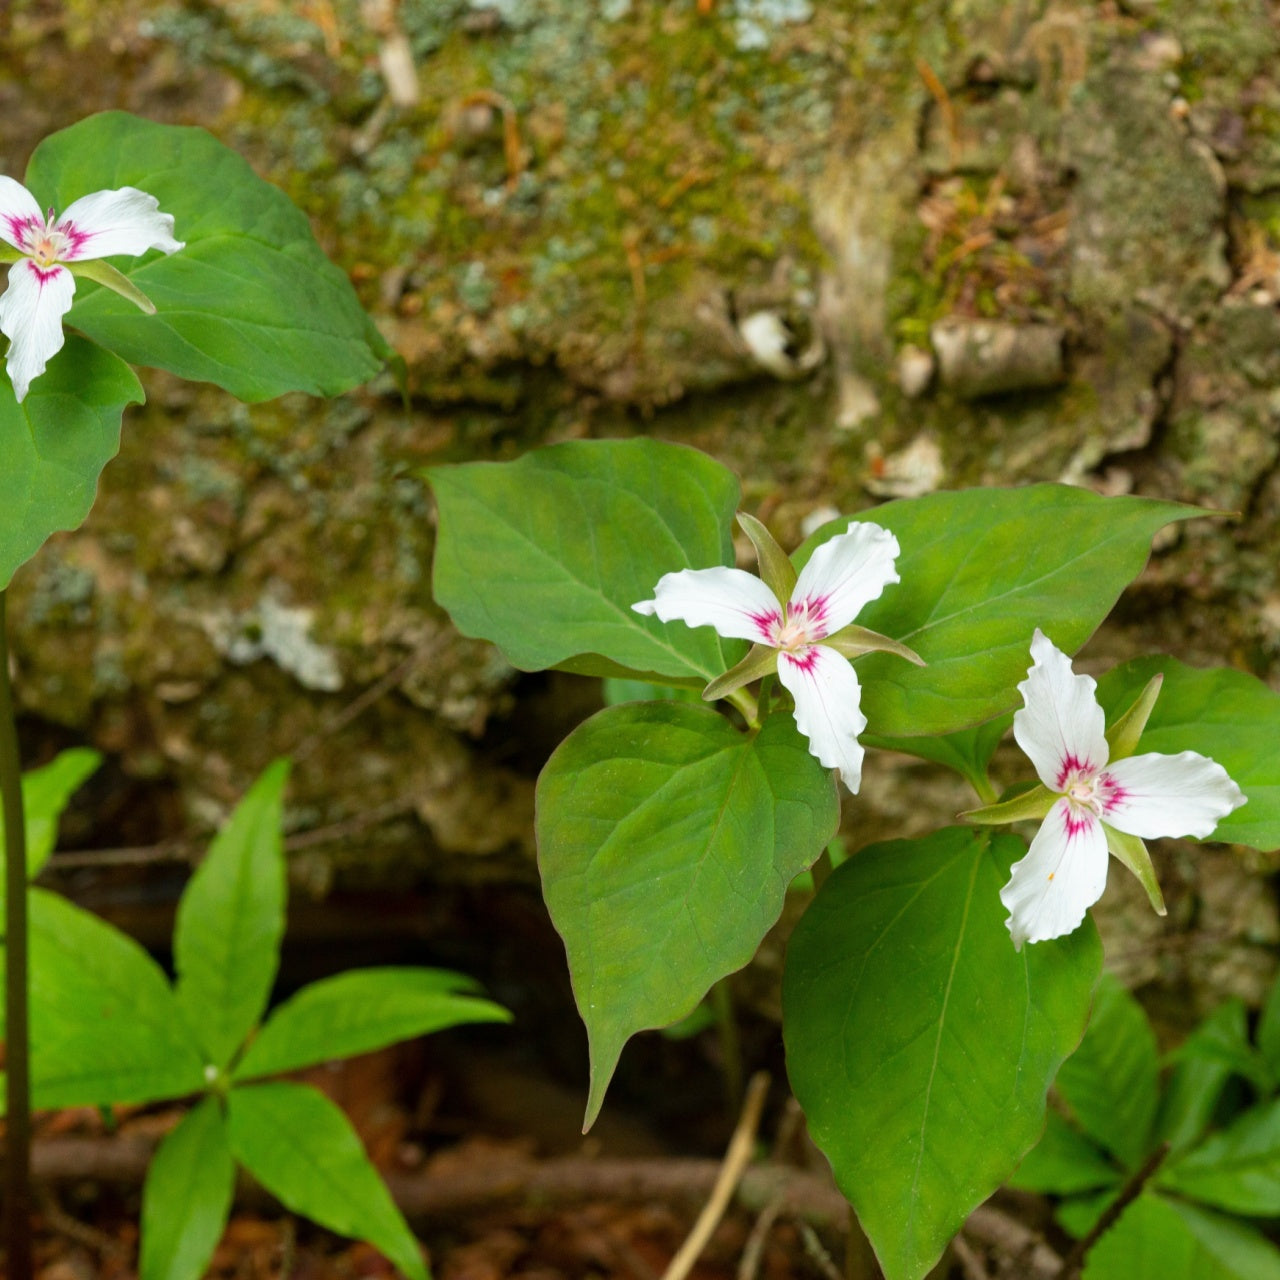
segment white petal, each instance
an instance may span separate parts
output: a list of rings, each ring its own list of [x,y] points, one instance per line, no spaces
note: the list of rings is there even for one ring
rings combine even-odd
[[[810,751],[824,766],[838,768],[844,782],[853,794],[859,790],[864,751],[857,739],[868,722],[860,710],[860,686],[854,669],[846,659],[834,650],[823,646],[812,646],[797,653],[783,652],[779,654],[778,679],[794,698],[796,725],[810,743]]]
[[[1054,805],[1031,844],[1028,854],[1012,866],[1011,877],[999,895],[1010,915],[1006,922],[1018,951],[1024,942],[1039,942],[1068,934],[1080,925],[1088,908],[1102,896],[1108,872],[1108,852],[1102,824],[1092,813],[1074,808],[1064,797]]]
[[[25,258],[10,268],[8,286],[0,301],[0,329],[10,340],[6,363],[17,401],[21,402],[27,393],[31,381],[45,371],[48,360],[63,347],[62,318],[71,307],[75,288],[74,279],[69,271],[57,265],[44,271]]]
[[[1026,680],[1017,685],[1026,705],[1015,713],[1013,724],[1015,740],[1031,760],[1041,781],[1053,791],[1063,792],[1065,775],[1076,768],[1098,769],[1107,763],[1109,752],[1105,737],[1105,718],[1095,696],[1096,683],[1091,677],[1074,674],[1069,659],[1037,628],[1030,648],[1034,661]]]
[[[1245,795],[1220,764],[1198,753],[1188,751],[1173,755],[1151,753],[1123,759],[1109,766],[1105,773],[1120,789],[1106,800],[1103,819],[1121,831],[1144,838],[1191,836],[1205,838],[1212,834],[1218,822],[1246,801]]]
[[[801,572],[791,596],[791,603],[796,606],[807,599],[809,617],[821,620],[820,628],[810,632],[811,639],[819,639],[832,634],[852,622],[864,606],[880,596],[885,586],[901,581],[894,563],[900,552],[898,541],[891,532],[873,523],[853,521],[845,533],[834,537],[817,548]]]
[[[11,178],[0,174],[0,239],[21,250],[25,249],[32,232],[45,229],[45,217],[34,197],[26,188]]]
[[[631,606],[638,613],[657,616],[664,622],[679,620],[690,626],[712,626],[722,636],[768,644],[781,615],[781,604],[760,578],[736,568],[717,567],[697,570],[684,570],[664,575],[655,588],[655,598]]]
[[[153,247],[171,253],[183,248],[184,244],[173,239],[174,216],[159,212],[158,199],[131,186],[116,190],[104,190],[77,199],[58,218],[55,229],[67,237],[68,242],[60,256],[63,261],[119,255],[141,255]]]

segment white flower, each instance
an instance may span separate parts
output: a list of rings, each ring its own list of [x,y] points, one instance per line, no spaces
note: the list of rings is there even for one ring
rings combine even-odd
[[[1080,925],[1088,908],[1102,896],[1108,872],[1109,848],[1128,863],[1145,858],[1145,849],[1132,837],[1210,836],[1219,822],[1247,799],[1220,764],[1195,752],[1138,755],[1111,761],[1103,712],[1095,697],[1096,681],[1073,673],[1069,659],[1037,629],[1030,648],[1034,662],[1019,690],[1026,705],[1013,716],[1014,737],[1033,764],[1052,804],[1025,857],[1016,863],[1001,895],[1015,947],[1068,934]],[[1012,811],[1018,800],[1003,807]]]
[[[7,290],[0,299],[0,332],[10,339],[6,362],[17,400],[22,402],[33,379],[45,371],[48,360],[64,346],[62,319],[71,307],[76,284],[68,266],[116,255],[140,255],[154,248],[171,254],[185,246],[173,238],[174,217],[159,212],[156,198],[132,187],[100,191],[75,200],[58,218],[52,209],[45,215],[30,192],[15,180],[0,174],[0,238],[21,255],[10,270]],[[79,272],[122,293],[145,308],[155,310],[127,279],[106,264],[94,263],[79,268]]]
[[[850,522],[847,531],[818,546],[797,579],[790,563],[758,522],[740,515],[739,519],[760,551],[762,568],[771,583],[738,569],[721,567],[668,573],[658,582],[653,599],[633,605],[636,612],[693,626],[710,625],[722,636],[753,641],[756,647],[736,669],[708,686],[705,696],[716,697],[774,670],[794,700],[796,725],[809,741],[811,752],[824,766],[837,768],[852,793],[858,791],[864,752],[857,738],[868,722],[860,709],[860,684],[847,657],[874,649],[889,650],[919,661],[911,651],[866,629],[849,626],[863,607],[880,596],[885,586],[900,581],[894,563],[901,550],[892,532],[870,522]]]

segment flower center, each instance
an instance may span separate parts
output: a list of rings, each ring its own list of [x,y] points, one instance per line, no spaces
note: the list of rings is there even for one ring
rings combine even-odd
[[[807,621],[803,613],[797,617],[786,617],[776,632],[776,647],[789,651],[806,646],[810,643]]]
[[[1090,775],[1078,776],[1070,784],[1066,794],[1077,803],[1096,808],[1097,804],[1095,779]]]
[[[1126,792],[1110,773],[1086,766],[1073,769],[1062,782],[1062,792],[1076,811],[1087,809],[1100,818],[1105,817],[1126,798]]]

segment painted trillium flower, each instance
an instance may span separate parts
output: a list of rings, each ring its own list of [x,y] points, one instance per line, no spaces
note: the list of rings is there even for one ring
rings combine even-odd
[[[1074,674],[1068,657],[1037,629],[1031,645],[1033,664],[1019,688],[1025,706],[1013,715],[1014,738],[1033,764],[1043,785],[1013,800],[965,815],[974,821],[998,823],[1032,817],[1045,818],[1025,857],[1018,861],[1000,894],[1015,947],[1069,934],[1081,924],[1088,908],[1102,896],[1112,852],[1139,877],[1158,912],[1164,913],[1163,901],[1142,839],[1180,836],[1209,837],[1221,819],[1246,802],[1246,797],[1220,764],[1196,752],[1132,755],[1161,686],[1157,675],[1131,709],[1107,731],[1093,678]]]
[[[706,687],[702,697],[714,700],[774,671],[795,702],[795,721],[817,759],[828,768],[838,768],[847,787],[857,793],[864,751],[857,739],[868,723],[860,708],[861,685],[848,659],[873,650],[890,651],[921,664],[911,649],[852,623],[859,611],[900,578],[894,566],[901,549],[893,533],[873,523],[852,521],[846,531],[817,547],[799,577],[787,556],[760,522],[740,512],[737,519],[757,549],[762,578],[736,568],[688,569],[667,574],[656,585],[654,598],[633,605],[635,612],[693,626],[712,626],[721,636],[752,641],[754,646],[741,663]]]
[[[11,340],[5,362],[19,403],[26,397],[31,381],[45,371],[48,360],[63,347],[62,318],[71,308],[75,287],[73,271],[115,290],[152,314],[156,308],[121,272],[97,259],[118,255],[138,256],[154,248],[170,254],[185,246],[173,238],[174,217],[160,212],[155,197],[131,187],[96,192],[76,200],[58,217],[52,209],[45,214],[30,191],[14,180],[0,174],[0,238],[18,254],[1,252],[0,261],[13,261],[6,290],[0,298],[0,331]]]

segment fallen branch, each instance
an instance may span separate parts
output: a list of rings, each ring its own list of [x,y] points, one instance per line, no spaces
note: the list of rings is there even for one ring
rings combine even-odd
[[[541,1160],[510,1152],[470,1151],[413,1172],[391,1171],[385,1178],[395,1200],[410,1222],[456,1221],[459,1216],[508,1208],[555,1209],[598,1200],[631,1202],[660,1201],[699,1205],[707,1200],[722,1173],[721,1160],[678,1157],[631,1159],[560,1157]],[[56,1137],[36,1140],[32,1162],[33,1180],[46,1184],[97,1182],[128,1186],[140,1186],[158,1142],[149,1136],[119,1133],[100,1137]],[[747,1167],[737,1187],[736,1203],[755,1214],[768,1209],[841,1236],[848,1231],[849,1205],[826,1174],[774,1163]],[[1040,1234],[994,1206],[984,1204],[971,1214],[964,1229],[970,1239],[1022,1260],[1024,1280],[1049,1280],[1057,1275],[1063,1261]],[[245,1182],[237,1190],[241,1205],[264,1206],[275,1202],[256,1185]]]

